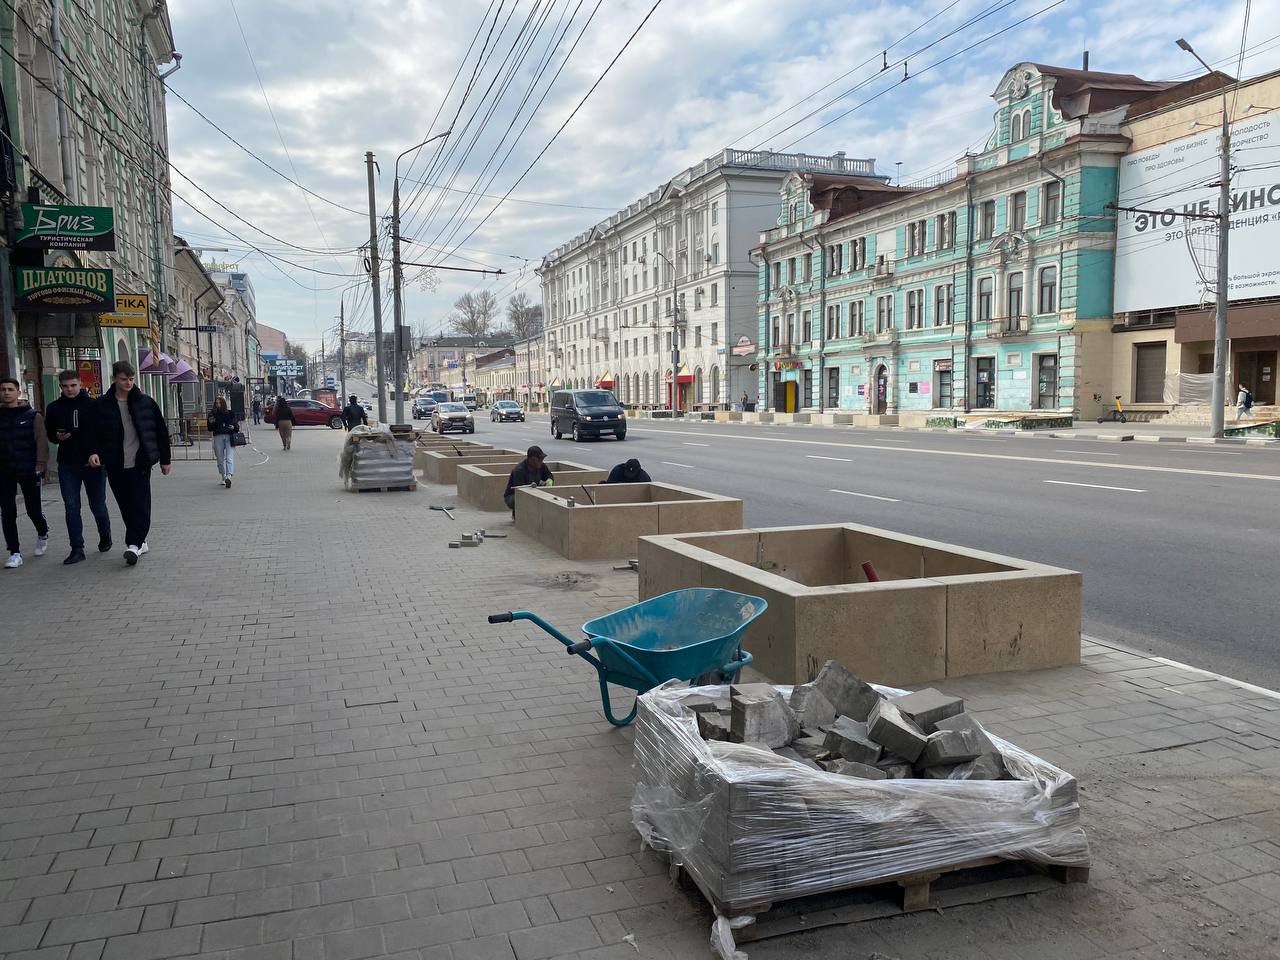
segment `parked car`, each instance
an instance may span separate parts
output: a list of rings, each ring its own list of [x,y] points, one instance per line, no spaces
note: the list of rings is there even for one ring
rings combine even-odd
[[[499,400],[492,405],[490,418],[492,422],[509,421],[525,422],[525,412],[516,401],[509,400]]]
[[[466,408],[464,404],[459,402],[438,403],[432,415],[432,430],[442,434],[451,430],[458,430],[468,433],[474,433],[475,429],[473,416]]]
[[[468,411],[474,411],[478,409],[478,404],[475,395],[467,395],[463,397],[462,402]]]
[[[430,397],[418,397],[413,401],[412,416],[413,419],[426,419],[430,420],[438,404],[436,400]]]
[[[295,426],[324,425],[336,430],[344,427],[341,410],[310,399],[288,399],[288,403],[294,415]],[[275,409],[274,403],[265,410],[264,419],[269,424],[276,424]]]
[[[624,440],[626,435],[625,412],[611,391],[598,389],[558,391],[552,395],[550,417],[551,433],[555,439],[561,439],[564,433],[569,433],[576,442],[588,437],[598,437],[611,433],[619,440]]]

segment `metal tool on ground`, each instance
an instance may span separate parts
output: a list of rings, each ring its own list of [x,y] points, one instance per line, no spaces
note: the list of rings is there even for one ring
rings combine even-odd
[[[769,606],[763,598],[721,589],[688,588],[661,595],[589,621],[580,628],[588,638],[575,642],[532,612],[518,611],[489,615],[490,624],[529,620],[565,645],[567,654],[580,656],[597,670],[604,716],[614,726],[625,726],[635,718],[636,706],[620,720],[612,712],[608,683],[643,693],[670,680],[693,681],[715,673],[714,683],[732,677],[752,660],[751,654],[740,648],[741,635]]]
[[[456,520],[456,518],[448,507],[437,505],[431,505],[429,509],[433,511],[438,511],[443,512],[452,520]]]

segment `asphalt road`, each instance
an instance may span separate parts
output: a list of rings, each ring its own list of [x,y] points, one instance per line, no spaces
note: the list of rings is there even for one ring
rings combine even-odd
[[[1280,531],[1280,451],[1273,449],[853,429],[632,421],[626,442],[553,440],[544,414],[534,414],[528,423],[492,424],[480,410],[476,436],[506,447],[539,443],[552,458],[606,467],[633,456],[640,459],[653,478],[743,498],[746,524],[764,526],[851,521],[1078,570],[1084,573],[1084,624],[1086,634],[1269,687],[1280,688],[1280,607],[1274,591]]]

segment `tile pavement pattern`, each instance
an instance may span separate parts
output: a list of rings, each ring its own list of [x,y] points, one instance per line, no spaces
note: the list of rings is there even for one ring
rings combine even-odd
[[[0,577],[0,957],[142,960],[199,956],[224,960],[408,960],[696,958],[706,956],[710,916],[701,901],[670,884],[663,863],[641,849],[630,824],[630,735],[602,722],[593,673],[547,637],[518,625],[488,626],[486,612],[528,607],[565,628],[634,599],[635,577],[604,564],[568,564],[513,531],[503,516],[459,511],[457,524],[426,507],[442,493],[352,494],[336,478],[337,434],[302,429],[287,456],[261,438],[269,463],[246,451],[233,491],[218,488],[212,463],[180,464],[173,478],[157,478],[153,552],[128,570],[117,552],[68,569],[59,565],[60,516],[49,556]],[[1280,956],[1280,701],[1093,645],[1082,668],[950,682],[994,729],[1078,773],[1097,863],[1092,883],[1017,900],[887,920],[750,945],[751,957],[1266,957]],[[446,549],[447,537],[482,525],[507,529],[512,536],[466,551]]]

